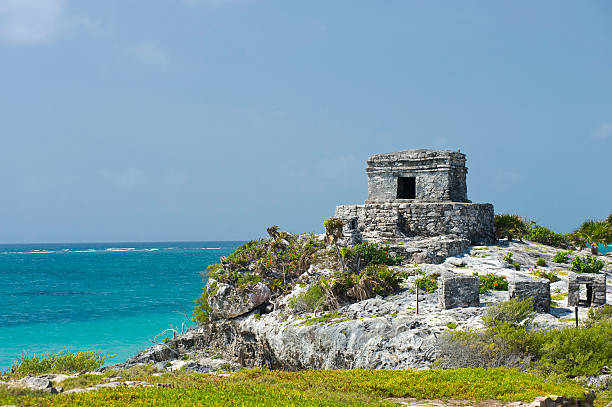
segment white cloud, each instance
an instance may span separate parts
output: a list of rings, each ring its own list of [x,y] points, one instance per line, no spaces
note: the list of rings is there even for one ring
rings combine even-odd
[[[65,0],[0,0],[0,39],[8,43],[25,44],[47,43],[53,40],[61,29],[63,15],[65,8]]]
[[[612,137],[612,123],[605,123],[600,126],[591,132],[591,137],[596,140],[604,140],[608,139]]]
[[[113,170],[105,169],[101,171],[101,174],[105,180],[117,188],[124,190],[132,190],[148,184],[149,180],[146,174],[141,169],[135,168],[129,168],[131,169],[119,170]]]
[[[168,57],[166,53],[158,46],[154,44],[150,43],[141,43],[128,47],[127,52],[141,62],[147,65],[161,69],[166,69],[168,65]]]

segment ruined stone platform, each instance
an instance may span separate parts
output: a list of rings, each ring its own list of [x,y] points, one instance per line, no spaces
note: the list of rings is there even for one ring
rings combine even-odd
[[[448,256],[459,254],[470,245],[495,243],[494,224],[494,205],[471,203],[467,198],[465,155],[459,152],[434,150],[406,150],[400,152],[374,155],[367,160],[368,198],[363,205],[337,205],[334,216],[343,220],[343,245],[352,245],[365,241],[387,243],[398,253],[410,259],[427,247],[427,253],[417,260],[439,262]],[[436,243],[440,247],[431,247]]]

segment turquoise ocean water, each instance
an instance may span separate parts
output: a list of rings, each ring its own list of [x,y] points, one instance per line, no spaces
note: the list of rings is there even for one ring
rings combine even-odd
[[[148,341],[171,324],[180,326],[185,318],[175,312],[185,309],[191,314],[195,299],[200,295],[203,285],[199,272],[235,250],[241,242],[166,242],[159,243],[36,244],[30,245],[0,245],[0,363],[0,369],[8,367],[23,352],[33,353],[96,349],[116,356],[106,364],[118,363],[152,344]]]
[[[599,252],[602,254],[609,253],[607,252],[612,252],[612,245],[607,246],[607,247],[601,244],[599,244]]]

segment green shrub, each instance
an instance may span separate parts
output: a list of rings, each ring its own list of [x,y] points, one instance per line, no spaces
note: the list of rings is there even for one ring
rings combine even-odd
[[[359,301],[374,297],[377,295],[385,296],[398,290],[401,282],[406,276],[405,271],[389,269],[388,265],[371,263],[361,272],[355,272],[349,271],[342,273],[336,273],[329,283],[330,289],[338,300],[343,301]]]
[[[288,303],[288,307],[298,312],[314,312],[325,308],[327,304],[327,297],[325,288],[319,283],[313,285],[307,290],[295,296],[289,298]]]
[[[337,243],[338,239],[343,237],[343,221],[339,218],[332,217],[324,221],[324,225],[326,233],[326,241],[331,244]]]
[[[582,257],[578,256],[574,258],[571,262],[571,270],[577,273],[599,273],[602,268],[604,267],[604,263],[600,260],[592,256],[586,256]]]
[[[555,282],[560,280],[556,272],[552,271],[548,271],[537,269],[533,271],[532,270],[531,274],[537,277],[544,278],[548,279],[551,282]]]
[[[514,298],[509,299],[509,300],[493,304],[488,307],[482,317],[485,326],[490,327],[502,324],[507,324],[513,326],[529,326],[535,317],[535,313],[533,310],[534,304],[533,299],[529,298],[521,300]]]
[[[547,264],[546,263],[545,259],[541,258],[538,258],[536,262],[536,265],[540,267],[546,267]]]
[[[531,300],[512,300],[488,307],[483,317],[486,327],[483,331],[463,331],[447,332],[440,336],[438,343],[440,351],[437,364],[442,367],[491,367],[504,366],[537,369],[543,373],[559,376],[583,376],[600,374],[604,366],[609,366],[612,362],[612,320],[603,316],[580,328],[569,327],[561,329],[539,330],[532,329],[533,312]]]
[[[211,307],[209,305],[208,298],[208,294],[205,286],[202,292],[201,296],[195,300],[196,305],[193,311],[194,317],[193,316],[194,321],[200,324],[207,324],[210,320]]]
[[[489,368],[504,367],[512,367],[527,368],[531,357],[524,350],[528,348],[530,338],[525,327],[513,327],[506,323],[501,323],[482,331],[446,331],[438,338],[437,345],[439,352],[436,362],[436,366],[448,369],[453,368],[480,367]]]
[[[247,290],[260,282],[265,282],[274,294],[284,293],[299,276],[318,260],[319,251],[323,250],[326,246],[315,235],[309,234],[298,235],[279,231],[277,225],[266,229],[271,238],[264,240],[254,240],[241,245],[229,256],[221,258],[221,264],[215,264],[208,266],[207,272],[204,276],[220,282],[232,285],[240,290]]]
[[[29,375],[38,375],[50,373],[54,373],[71,374],[85,370],[92,371],[102,366],[109,356],[103,354],[99,351],[78,351],[73,353],[65,350],[57,353],[33,354],[30,356],[24,353],[20,358],[14,362],[11,368],[11,374],[18,377]]]
[[[564,252],[559,252],[555,254],[552,261],[554,262],[566,264],[570,261],[570,257],[573,253],[571,251],[568,251]]]
[[[504,276],[497,275],[493,273],[488,273],[485,275],[479,275],[480,285],[480,292],[483,293],[487,292],[489,290],[504,291],[508,291],[508,282],[506,277]],[[473,273],[476,275],[478,273]]]
[[[567,248],[569,244],[567,237],[559,233],[552,232],[552,231],[545,227],[535,225],[530,229],[529,233],[525,236],[528,240],[544,244],[555,247],[563,248]]]
[[[607,304],[597,307],[593,307],[589,308],[587,315],[587,319],[583,323],[586,327],[590,327],[604,321],[608,320],[612,320],[612,304]]]
[[[537,360],[536,367],[546,373],[553,373],[570,377],[596,375],[601,374],[602,368],[612,363],[612,321],[606,320],[586,328],[569,327],[562,329],[547,331],[537,331],[532,334],[532,345],[531,349],[534,353]]]
[[[510,241],[515,238],[522,240],[523,236],[529,233],[530,229],[528,222],[518,215],[508,214],[500,214],[494,216],[494,222],[495,232],[498,239],[506,238]]]
[[[440,277],[440,273],[434,273],[420,277],[415,280],[415,287],[425,290],[427,292],[432,293],[436,291],[438,287],[437,279]]]
[[[400,257],[391,256],[389,246],[380,245],[376,243],[363,242],[352,247],[345,247],[341,249],[342,256],[347,267],[354,271],[358,271],[370,264],[381,264],[390,266],[401,265],[403,259]]]

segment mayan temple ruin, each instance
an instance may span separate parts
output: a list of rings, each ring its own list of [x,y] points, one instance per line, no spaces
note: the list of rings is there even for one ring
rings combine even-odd
[[[335,216],[343,220],[344,244],[354,244],[364,241],[387,243],[395,253],[415,262],[426,262],[437,263],[447,257],[461,253],[473,244],[487,244],[495,242],[493,205],[472,203],[467,199],[466,160],[464,153],[442,150],[424,150],[420,149],[373,155],[367,160],[368,198],[363,205],[341,205],[336,207]]]

